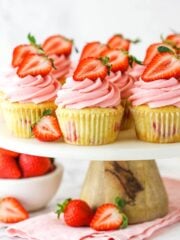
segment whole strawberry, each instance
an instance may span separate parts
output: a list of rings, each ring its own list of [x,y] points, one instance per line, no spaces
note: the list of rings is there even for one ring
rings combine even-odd
[[[21,177],[21,172],[18,166],[17,161],[14,157],[2,154],[1,152],[0,155],[0,178],[4,178],[17,179]]]
[[[45,174],[49,172],[53,169],[53,166],[50,158],[46,157],[33,156],[31,155],[25,154],[21,154],[19,158],[19,165],[21,169],[23,177],[28,178],[26,177],[31,177],[40,176]]]
[[[93,211],[85,201],[78,199],[73,200],[69,199],[66,199],[63,204],[58,204],[58,207],[56,212],[59,219],[60,214],[63,213],[64,213],[64,219],[67,225],[74,227],[89,226],[90,223],[93,216]]]

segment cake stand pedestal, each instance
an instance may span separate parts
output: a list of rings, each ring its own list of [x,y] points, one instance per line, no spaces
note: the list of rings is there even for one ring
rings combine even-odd
[[[95,208],[100,205],[106,202],[114,202],[115,198],[118,196],[126,201],[124,211],[128,217],[129,223],[133,224],[152,220],[166,215],[168,211],[168,200],[166,192],[164,187],[156,164],[154,160],[144,161],[146,160],[140,160],[138,161],[93,161],[91,162],[83,185],[81,194],[81,198],[89,203],[91,207]]]

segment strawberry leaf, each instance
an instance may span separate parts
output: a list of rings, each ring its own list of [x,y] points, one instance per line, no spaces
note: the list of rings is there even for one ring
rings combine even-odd
[[[134,62],[140,65],[143,65],[142,61],[138,60],[135,56],[131,55],[129,55],[129,64],[132,68],[133,64],[133,62]]]
[[[121,210],[125,207],[126,203],[127,202],[123,199],[119,197],[116,197],[115,199],[115,203],[120,210]]]
[[[58,219],[60,217],[61,213],[62,213],[66,210],[65,209],[70,201],[71,201],[70,197],[69,199],[66,199],[63,203],[59,203],[57,204],[57,208],[55,214],[56,212]]]
[[[36,45],[37,44],[36,39],[33,35],[32,36],[30,32],[27,37],[29,41],[32,45]]]
[[[122,214],[123,221],[122,222],[121,229],[127,228],[128,224],[128,217],[124,214]]]
[[[159,46],[158,49],[159,52],[161,53],[165,52],[174,53],[170,48],[163,46]]]
[[[47,109],[43,111],[43,116],[51,115],[52,114],[52,110],[48,109]]]

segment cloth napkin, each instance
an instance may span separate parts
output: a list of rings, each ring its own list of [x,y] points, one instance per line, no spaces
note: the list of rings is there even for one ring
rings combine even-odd
[[[59,221],[54,213],[50,213],[29,219],[25,221],[12,225],[7,228],[6,232],[8,236],[17,236],[29,240],[90,240],[94,239],[101,240],[141,240],[146,239],[152,236],[157,231],[174,223],[180,222],[180,180],[176,180],[168,178],[163,179],[169,198],[170,207],[169,214],[162,218],[157,219],[153,221],[147,222],[140,224],[129,226],[125,229],[108,232],[96,232],[91,229],[87,227],[83,228],[74,228],[67,226],[64,222],[62,217]]]

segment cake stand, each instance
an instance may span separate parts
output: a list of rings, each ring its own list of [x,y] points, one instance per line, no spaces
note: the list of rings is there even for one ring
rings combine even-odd
[[[121,132],[117,142],[108,145],[87,147],[85,146],[76,146],[63,143],[64,142],[46,143],[40,142],[35,139],[24,139],[12,137],[8,132],[2,121],[0,123],[0,147],[24,153],[29,153],[40,156],[59,157],[66,159],[74,159],[91,160],[89,168],[81,192],[81,198],[86,200],[93,208],[103,202],[112,202],[117,195],[121,196],[126,200],[127,204],[124,210],[129,217],[130,223],[134,223],[151,220],[157,217],[164,216],[167,212],[167,198],[165,190],[154,159],[178,157],[180,154],[180,143],[166,144],[155,144],[143,142],[136,139],[135,134],[133,130]],[[159,236],[157,239],[161,239]]]

